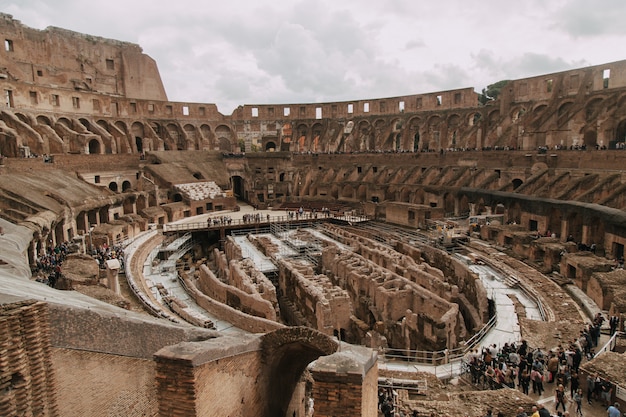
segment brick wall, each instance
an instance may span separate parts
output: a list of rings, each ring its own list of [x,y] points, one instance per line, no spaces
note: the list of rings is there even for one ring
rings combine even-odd
[[[53,349],[52,354],[57,384],[57,395],[59,407],[59,416],[64,417],[86,416],[95,417],[121,416],[126,417],[158,417],[157,398],[155,379],[155,364],[152,360],[133,358],[101,353],[63,349]]]

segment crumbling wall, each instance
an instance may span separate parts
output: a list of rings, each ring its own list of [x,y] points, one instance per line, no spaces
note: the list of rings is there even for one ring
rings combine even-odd
[[[411,349],[427,349],[434,350],[455,347],[459,338],[465,336],[465,327],[457,305],[447,301],[413,282],[379,266],[357,254],[344,252],[337,248],[330,247],[323,249],[322,260],[322,268],[333,281],[347,290],[352,300],[354,316],[374,327],[372,320],[382,323],[382,331],[392,347]]]
[[[294,307],[303,322],[293,324],[302,325],[307,325],[327,335],[332,335],[342,329],[346,331],[350,326],[351,307],[350,298],[344,290],[333,284],[329,278],[324,275],[315,274],[311,267],[281,260],[279,264],[279,288]]]
[[[228,305],[244,313],[274,321],[277,319],[275,306],[272,303],[264,299],[257,293],[250,294],[240,289],[220,281],[210,269],[205,265],[201,265],[198,270],[197,288],[205,295],[215,300]],[[235,264],[231,270],[236,274],[242,273]]]

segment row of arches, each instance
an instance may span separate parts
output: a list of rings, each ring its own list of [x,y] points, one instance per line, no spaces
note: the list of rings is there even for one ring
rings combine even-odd
[[[532,134],[537,136],[525,146],[579,145],[594,146],[626,141],[626,93],[615,97],[607,93],[578,101],[576,96],[564,98],[554,107],[542,102],[535,105],[528,103],[517,103],[501,113],[500,107],[491,106],[407,115],[363,117],[345,122],[340,120],[328,119],[312,122],[296,122],[294,126],[289,122],[272,121],[276,135],[272,137],[264,136],[262,149],[266,151],[278,150],[320,152],[404,151],[413,152],[429,150],[488,147],[502,144],[516,148],[520,146],[521,136]],[[238,150],[238,137],[231,122],[199,123],[159,120],[128,121],[82,117],[77,119],[66,116],[55,117],[47,114],[34,114],[21,110],[15,113],[15,121],[3,115],[3,119],[18,131],[24,143],[37,153],[141,153],[154,150],[217,150],[228,152]],[[561,128],[555,130],[562,133],[545,136],[549,126]],[[250,131],[250,135],[265,135],[259,124],[258,131]],[[597,118],[603,114],[604,126],[597,126]],[[571,132],[569,122],[575,119],[576,130]],[[616,117],[605,117],[609,107]],[[508,128],[519,124],[519,129]]]

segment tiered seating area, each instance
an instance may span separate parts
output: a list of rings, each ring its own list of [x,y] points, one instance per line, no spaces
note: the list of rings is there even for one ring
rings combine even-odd
[[[226,197],[225,192],[213,181],[209,181],[205,182],[199,182],[195,183],[179,184],[174,187],[184,193],[190,200],[197,201],[203,200],[208,198],[212,199],[216,197]]]

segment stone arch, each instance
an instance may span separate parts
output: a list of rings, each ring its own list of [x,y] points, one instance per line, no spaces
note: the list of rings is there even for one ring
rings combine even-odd
[[[597,146],[598,145],[597,138],[597,132],[595,129],[591,128],[584,131],[583,136],[583,145],[584,145],[589,148],[593,148]]]
[[[360,201],[366,201],[367,197],[367,186],[362,184],[358,187],[357,192],[357,197],[359,200]]]
[[[545,104],[540,104],[533,108],[532,112],[534,116],[538,116],[546,110],[548,106]]]
[[[443,198],[444,212],[446,216],[451,216],[455,214],[455,199],[453,194],[451,193],[445,193]]]
[[[262,374],[266,376],[265,385],[265,394],[260,397],[267,399],[267,409],[258,415],[263,416],[285,416],[297,384],[307,366],[321,356],[331,355],[338,350],[338,344],[334,339],[315,330],[305,327],[287,327],[261,336],[261,348],[262,362],[267,369]]]
[[[140,212],[148,207],[148,202],[146,198],[143,194],[141,194],[137,196],[136,203],[136,207],[137,213],[142,213]]]
[[[498,121],[500,118],[500,111],[496,109],[490,112],[489,111],[488,118],[489,126],[492,126],[497,125]]]
[[[358,124],[357,132],[356,136],[357,140],[353,147],[352,151],[360,151],[369,150],[370,137],[372,134],[372,127],[368,120],[361,120]]]
[[[469,114],[468,119],[468,125],[471,126],[478,126],[480,122],[482,119],[482,114],[479,112],[473,112]]]
[[[514,178],[512,181],[513,190],[517,189],[518,188],[523,184],[523,180],[519,178]]]
[[[486,202],[485,204],[484,198],[481,197],[476,203],[475,207],[476,207],[475,213],[478,215],[480,215],[486,212],[485,208],[486,206]]]
[[[591,99],[584,105],[585,111],[585,120],[588,122],[592,122],[599,114],[602,108],[603,103],[604,99],[600,97],[595,98]]]
[[[38,115],[36,118],[37,123],[43,125],[52,126],[52,123],[49,117],[44,115]]]
[[[311,129],[312,133],[311,138],[311,142],[308,149],[314,152],[320,151],[321,144],[323,133],[323,127],[321,123],[313,124]]]
[[[200,132],[206,141],[208,141],[209,147],[211,149],[215,149],[215,138],[212,131],[210,126],[206,124],[202,124],[200,127]]]
[[[404,187],[400,190],[399,197],[399,201],[402,202],[410,203],[411,195],[411,191],[408,187]]]
[[[525,107],[521,106],[516,106],[509,112],[510,118],[512,123],[515,123],[519,122],[526,111]]]
[[[408,140],[407,149],[411,149],[413,152],[417,152],[420,148],[420,127],[422,123],[421,118],[417,117],[413,117],[408,121],[407,126],[404,133],[408,136]]]
[[[91,154],[101,154],[103,153],[104,147],[99,139],[93,138],[88,143],[88,153]]]
[[[133,138],[133,142],[135,146],[136,151],[140,154],[144,152],[146,147],[144,144],[145,133],[143,124],[139,122],[134,122],[131,126],[131,134]]]
[[[116,192],[118,191],[118,186],[117,182],[113,181],[111,181],[108,186],[108,187],[111,191]]]
[[[276,151],[276,143],[273,141],[267,141],[265,145],[265,151],[268,152],[272,152]]]
[[[185,135],[178,125],[174,123],[168,123],[166,126],[167,133],[171,141],[174,145],[174,149],[179,150],[189,150],[188,144],[188,140],[187,142]]]
[[[228,126],[224,125],[219,125],[215,130],[216,137],[219,144],[219,150],[221,151],[232,152],[233,147],[232,138],[232,131]]]
[[[440,132],[442,119],[440,115],[433,115],[428,119],[427,124],[428,137],[425,139],[429,141],[423,145],[428,149],[441,149],[441,137],[440,139],[441,130]]]
[[[348,184],[344,186],[341,193],[341,197],[352,199],[354,198],[354,188],[349,184]]]
[[[126,180],[125,179],[122,183],[122,192],[125,192],[130,190],[132,186],[130,181]]]
[[[461,118],[459,114],[457,113],[453,113],[448,116],[447,121],[448,126],[453,129],[458,128],[461,124]]]
[[[57,119],[56,123],[59,124],[60,124],[68,128],[68,129],[72,129],[72,124],[70,120],[68,118],[64,117],[61,117]]]
[[[424,204],[425,200],[425,193],[423,189],[424,188],[419,188],[414,192],[413,197],[413,203],[418,204]]]
[[[123,211],[124,214],[134,214],[135,209],[135,205],[136,199],[134,195],[132,195],[127,198],[124,199],[122,203]],[[124,183],[122,186],[124,193]]]
[[[623,119],[618,123],[615,134],[615,142],[618,143],[622,143],[626,142],[626,119]],[[614,149],[616,146],[616,144],[614,144],[610,147]]]
[[[458,199],[459,201],[459,214],[462,215],[469,215],[470,211],[470,206],[469,199],[467,195],[463,195]]]
[[[374,131],[374,135],[370,135],[369,139],[368,148],[370,150],[387,150],[392,149],[389,140],[393,143],[393,138],[390,133],[389,137],[385,137],[384,132],[386,131],[390,131],[388,122],[383,119],[378,119],[373,123]]]
[[[188,123],[183,126],[183,130],[184,130],[187,142],[196,150],[202,150],[201,144],[201,140],[200,142],[197,132],[197,128],[193,125]]]
[[[563,126],[561,125],[563,125],[570,120],[571,114],[570,116],[570,111],[573,107],[573,102],[571,101],[566,101],[559,106],[557,110],[557,114],[558,118],[557,121],[557,125]]]

